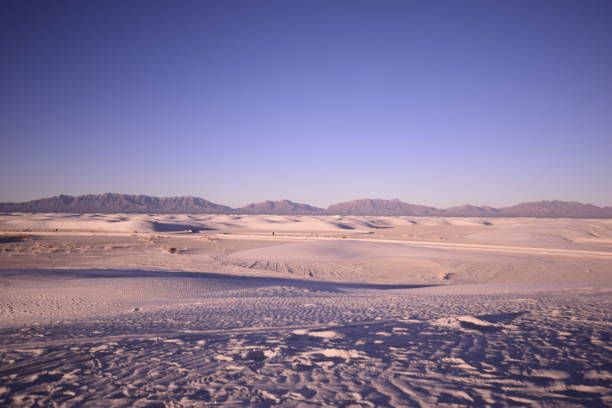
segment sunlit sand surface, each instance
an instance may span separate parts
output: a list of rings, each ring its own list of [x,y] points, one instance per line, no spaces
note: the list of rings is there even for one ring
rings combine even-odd
[[[301,406],[377,407],[486,406],[601,407],[612,405],[612,220],[317,216],[0,214],[0,406],[122,407]]]

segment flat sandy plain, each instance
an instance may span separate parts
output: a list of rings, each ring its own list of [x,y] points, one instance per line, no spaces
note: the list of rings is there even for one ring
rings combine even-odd
[[[408,217],[68,214],[1,214],[0,225],[0,406],[82,407],[301,406],[365,407],[388,406],[416,407],[451,406],[597,407],[612,406],[612,220],[436,218]]]

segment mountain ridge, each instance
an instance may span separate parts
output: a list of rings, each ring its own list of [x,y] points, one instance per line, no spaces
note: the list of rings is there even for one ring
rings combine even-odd
[[[97,213],[228,213],[232,211],[230,207],[214,203],[202,198],[189,196],[159,197],[143,195],[112,193],[105,193],[101,194],[89,194],[78,196],[62,195],[40,199],[22,203],[0,203],[0,211],[9,212],[52,212]]]
[[[512,206],[498,208],[467,204],[443,209],[422,205],[407,203],[397,199],[360,199],[332,204],[326,209],[287,200],[265,201],[254,203],[238,208],[233,208],[197,197],[189,196],[161,197],[144,195],[113,193],[74,195],[61,195],[18,203],[12,202],[0,203],[0,212],[28,212],[101,213],[182,213],[205,214],[254,214],[277,215],[353,215],[376,216],[438,216],[461,217],[524,217],[547,218],[612,218],[612,207],[600,207],[575,201],[546,200],[519,203]]]
[[[298,203],[284,199],[273,201],[268,200],[262,202],[254,203],[235,209],[235,211],[244,214],[269,214],[271,213],[281,215],[310,215],[323,214],[326,209],[312,206],[308,204]]]
[[[327,213],[336,215],[373,215],[390,216],[413,215],[418,216],[439,215],[440,210],[432,207],[407,203],[403,202],[398,199],[392,199],[388,200],[380,199],[358,199],[352,201],[339,203],[330,205],[326,211]]]

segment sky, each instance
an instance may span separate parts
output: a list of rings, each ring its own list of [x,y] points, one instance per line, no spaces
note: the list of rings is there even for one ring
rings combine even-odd
[[[192,195],[234,207],[265,200],[287,199],[319,206],[360,198],[397,198],[412,203],[446,207],[467,203],[499,206],[546,199],[572,200],[612,206],[612,1],[525,1],[374,1],[236,1],[81,1],[3,0],[0,7],[0,201],[22,201],[55,195],[112,192],[165,196]]]

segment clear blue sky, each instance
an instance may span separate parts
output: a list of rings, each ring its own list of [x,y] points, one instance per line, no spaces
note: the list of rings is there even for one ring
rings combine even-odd
[[[398,198],[409,202],[444,207],[466,203],[500,206],[540,199],[576,200],[612,206],[612,1],[408,1],[53,1],[5,0],[0,3],[0,201],[18,201],[60,194],[119,192],[158,195],[195,195],[235,207],[260,200],[285,198],[320,206],[357,198]]]

